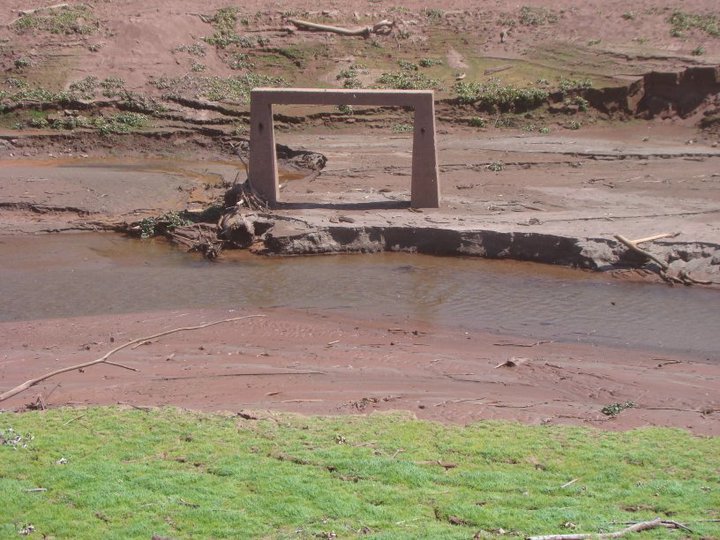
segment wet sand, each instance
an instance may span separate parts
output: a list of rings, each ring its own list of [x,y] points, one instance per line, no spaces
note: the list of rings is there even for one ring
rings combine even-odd
[[[528,339],[416,324],[402,317],[382,317],[372,320],[342,317],[334,313],[275,309],[254,312],[219,310],[186,310],[0,323],[0,383],[4,391],[30,378],[59,368],[95,359],[122,343],[165,330],[250,314],[264,316],[174,335],[121,351],[110,359],[126,367],[99,365],[56,376],[2,403],[2,409],[121,404],[136,406],[175,406],[208,411],[229,411],[251,415],[252,410],[277,410],[311,414],[366,414],[376,410],[407,409],[421,418],[460,423],[486,419],[507,419],[533,424],[576,424],[608,429],[626,429],[643,426],[672,426],[705,435],[720,435],[720,403],[717,390],[720,379],[720,365],[706,364],[696,357],[584,345],[534,342]],[[636,405],[611,418],[601,412],[603,406],[631,401]],[[510,360],[515,366],[497,366]]]

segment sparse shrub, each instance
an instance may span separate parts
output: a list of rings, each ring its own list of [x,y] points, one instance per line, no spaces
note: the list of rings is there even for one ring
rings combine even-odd
[[[486,120],[483,118],[475,116],[476,117],[471,117],[468,121],[468,125],[472,127],[476,127],[481,128],[486,127]]]
[[[578,130],[583,125],[578,121],[574,120],[570,120],[566,125],[566,128],[572,130]]]
[[[700,56],[704,54],[705,54],[705,50],[703,46],[701,44],[694,49],[690,53],[694,56]]]
[[[112,76],[107,78],[100,82],[100,86],[102,87],[102,94],[106,97],[114,97],[119,95],[125,84],[123,79],[119,77]]]
[[[675,37],[681,37],[684,31],[695,29],[702,31],[711,36],[716,37],[720,37],[720,20],[717,15],[710,13],[704,15],[687,13],[676,9],[670,16],[668,21],[671,25],[671,34]]]
[[[558,15],[551,10],[546,8],[541,7],[521,6],[519,19],[521,24],[528,26],[538,26],[550,23],[556,23],[558,20]]]
[[[435,65],[443,65],[443,61],[439,59],[429,58],[423,58],[418,61],[418,64],[420,67],[427,68],[431,67]]]
[[[419,66],[414,63],[401,59],[397,61],[400,68],[401,69],[405,71],[417,71]]]
[[[138,224],[142,238],[148,238],[174,230],[176,228],[192,224],[192,221],[188,220],[180,213],[172,211],[164,214],[158,217],[149,217],[142,220]]]
[[[625,20],[634,20],[635,18],[635,17],[634,13],[629,11],[622,14],[622,18]]]
[[[499,161],[497,162],[492,162],[490,163],[486,166],[487,170],[494,172],[500,172],[504,170],[504,163]]]
[[[93,76],[89,76],[70,84],[69,89],[70,93],[84,99],[92,99],[95,95],[95,91],[99,84],[99,80]]]
[[[352,106],[346,104],[342,104],[338,106],[338,111],[342,114],[346,115],[351,116],[354,114],[354,110]]]
[[[400,123],[402,124],[396,124],[392,126],[391,130],[395,133],[401,133],[412,132],[414,128],[413,128],[412,124],[404,123]]]
[[[432,79],[421,73],[405,71],[384,73],[378,78],[377,82],[382,88],[403,89],[439,89],[441,86],[439,80]]]
[[[96,31],[98,27],[98,23],[89,6],[82,4],[71,5],[63,5],[53,8],[40,9],[29,14],[23,15],[12,25],[13,29],[18,32],[35,31],[41,31],[56,34],[90,34]]]
[[[546,101],[549,95],[547,90],[535,87],[518,88],[512,85],[501,85],[499,79],[492,79],[485,83],[460,81],[454,86],[459,102],[467,104],[474,103],[477,107],[493,111],[497,110],[505,112],[511,111],[516,112],[528,110],[539,106]]]
[[[29,67],[31,64],[29,59],[22,57],[15,59],[14,64],[15,68],[19,70]]]
[[[592,82],[588,79],[576,80],[578,79],[563,79],[565,78],[559,80],[558,87],[563,94],[575,91],[585,90],[591,88],[592,88]]]
[[[241,41],[241,37],[236,33],[235,28],[237,17],[237,8],[233,7],[220,8],[209,21],[213,26],[215,30],[212,36],[202,38],[206,43],[213,45],[219,48],[225,48],[232,44],[237,44]]]

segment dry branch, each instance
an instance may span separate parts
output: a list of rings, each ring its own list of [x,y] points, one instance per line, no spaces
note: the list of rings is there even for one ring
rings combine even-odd
[[[668,274],[669,268],[668,264],[651,253],[639,247],[638,243],[666,237],[672,235],[658,235],[637,240],[630,240],[619,234],[613,237],[633,251],[656,263],[660,268],[659,274],[663,279],[669,283],[678,283],[687,285],[696,284],[709,285],[714,282],[708,281],[698,280],[690,276],[688,272],[684,270],[680,272],[678,276],[672,276]]]
[[[108,363],[107,360],[116,353],[134,344],[179,332],[196,330],[205,328],[219,324],[252,318],[265,317],[265,315],[248,315],[215,321],[195,326],[177,328],[161,332],[156,334],[135,339],[128,342],[113,349],[98,359],[62,368],[38,377],[29,380],[1,394],[0,395],[0,402],[4,401],[30,388],[43,381],[60,374],[102,363]]]
[[[672,521],[666,521],[659,518],[654,519],[654,520],[636,523],[622,530],[610,533],[569,534],[564,534],[537,536],[528,537],[528,540],[575,540],[619,538],[630,533],[643,531],[653,529],[660,527],[675,528],[687,528],[676,522]]]
[[[371,26],[350,29],[306,21],[298,19],[289,19],[287,20],[301,30],[322,31],[334,33],[346,36],[360,36],[367,37],[372,34],[386,34],[390,32],[395,25],[395,21],[383,20]]]

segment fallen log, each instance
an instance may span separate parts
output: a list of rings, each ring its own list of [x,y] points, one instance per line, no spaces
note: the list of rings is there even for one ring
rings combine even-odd
[[[346,36],[360,36],[367,37],[373,34],[386,34],[390,33],[395,25],[395,21],[383,20],[371,26],[363,27],[352,29],[345,28],[311,22],[298,19],[291,18],[287,20],[301,30],[330,32]]]

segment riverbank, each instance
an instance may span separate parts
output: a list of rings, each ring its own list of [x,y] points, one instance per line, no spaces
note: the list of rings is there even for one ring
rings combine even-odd
[[[165,330],[250,314],[260,317],[173,335],[125,350],[111,358],[126,367],[99,365],[56,376],[2,403],[6,409],[90,405],[174,406],[207,411],[226,410],[246,414],[255,409],[299,412],[305,414],[363,414],[379,410],[410,410],[416,417],[463,424],[481,419],[510,419],[532,424],[572,424],[619,430],[648,425],[678,427],[703,435],[720,435],[719,406],[715,390],[720,379],[720,365],[703,363],[698,357],[576,344],[535,342],[527,339],[420,324],[402,317],[359,319],[322,311],[277,309],[257,310],[184,310],[0,323],[0,336],[4,344],[0,365],[3,390],[50,371],[97,358],[121,343]],[[603,414],[603,409],[620,403],[617,414]]]

